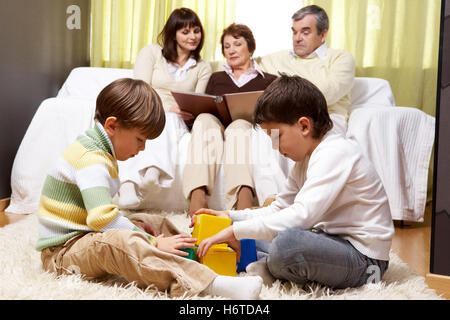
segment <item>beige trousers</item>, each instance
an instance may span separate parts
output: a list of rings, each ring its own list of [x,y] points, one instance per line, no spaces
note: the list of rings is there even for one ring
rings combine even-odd
[[[191,139],[188,148],[187,159],[183,175],[183,191],[185,196],[189,201],[192,190],[205,186],[207,190],[207,195],[211,194],[220,168],[220,164],[223,164],[225,180],[225,192],[226,196],[225,201],[226,209],[231,209],[236,205],[238,193],[243,185],[252,188],[254,195],[253,169],[251,163],[251,140],[252,124],[248,121],[239,119],[234,121],[225,129],[221,122],[214,116],[210,114],[201,114],[196,118],[191,131]]]
[[[105,232],[93,232],[77,236],[69,240],[63,245],[44,249],[41,254],[43,266],[46,271],[55,272],[59,275],[66,274],[81,274],[88,278],[100,278],[110,274],[123,276],[128,282],[134,282],[143,289],[153,284],[159,291],[167,291],[170,296],[180,296],[187,292],[195,295],[205,290],[215,278],[217,274],[207,267],[195,261],[159,250],[151,244],[144,234],[128,230],[110,230]],[[167,236],[176,229],[165,217],[151,217],[149,222],[145,218],[137,220],[153,223],[154,227]]]

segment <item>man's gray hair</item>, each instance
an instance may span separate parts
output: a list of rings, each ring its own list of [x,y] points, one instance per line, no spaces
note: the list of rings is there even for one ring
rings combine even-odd
[[[297,11],[291,18],[295,21],[301,20],[306,16],[311,14],[315,16],[316,20],[316,26],[318,33],[318,34],[322,34],[323,31],[329,29],[329,21],[328,16],[324,9],[316,5],[311,5],[303,8]]]

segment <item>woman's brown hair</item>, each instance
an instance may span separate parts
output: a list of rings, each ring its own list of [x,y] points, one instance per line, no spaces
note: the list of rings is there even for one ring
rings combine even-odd
[[[200,42],[196,49],[192,53],[192,57],[198,62],[201,58],[200,53],[203,47],[204,41],[204,30],[198,15],[193,10],[186,8],[180,8],[174,10],[169,17],[161,33],[159,34],[158,39],[159,44],[163,47],[162,53],[168,62],[176,62],[178,56],[177,49],[176,32],[181,29],[187,27],[189,28],[194,27],[199,27],[202,35]]]
[[[253,54],[256,48],[256,43],[252,32],[250,28],[246,25],[233,23],[225,29],[224,29],[221,37],[222,53],[224,56],[224,40],[225,36],[230,35],[234,37],[235,38],[243,37],[245,40],[247,44],[249,52]]]
[[[95,119],[104,125],[108,117],[116,117],[120,124],[126,128],[138,128],[149,139],[154,139],[162,133],[165,125],[165,115],[161,99],[154,89],[144,81],[127,78],[123,78],[115,81],[104,88],[97,97],[96,106]]]

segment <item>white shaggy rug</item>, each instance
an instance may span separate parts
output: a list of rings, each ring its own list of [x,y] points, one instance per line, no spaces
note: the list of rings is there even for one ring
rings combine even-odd
[[[58,277],[43,271],[40,259],[40,253],[34,249],[37,238],[37,219],[36,215],[30,215],[19,222],[0,229],[0,299],[22,299],[41,300],[56,299],[60,300],[93,299],[121,300],[132,299],[170,299],[166,293],[157,291],[151,287],[144,290],[139,289],[133,284],[127,284],[115,276],[98,282],[87,281],[75,275]],[[267,300],[333,300],[350,299],[354,300],[367,299],[441,299],[433,290],[427,287],[424,277],[414,274],[411,270],[395,253],[391,252],[390,267],[379,284],[369,284],[357,289],[334,290],[314,284],[302,289],[295,285],[277,281],[270,287],[264,286],[259,298]],[[182,230],[188,230],[188,220],[182,214],[166,214],[174,224]],[[184,299],[223,299],[218,297],[185,296]],[[245,276],[244,272],[239,276]]]

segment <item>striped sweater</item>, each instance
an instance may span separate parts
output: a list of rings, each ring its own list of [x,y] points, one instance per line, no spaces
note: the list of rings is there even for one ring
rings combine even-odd
[[[138,228],[127,218],[120,213],[118,208],[111,200],[119,188],[118,167],[112,144],[102,125],[96,121],[95,127],[80,135],[72,145],[63,152],[56,162],[54,169],[50,170],[43,187],[38,211],[39,227],[39,238],[35,248],[39,251],[52,246],[61,245],[71,238],[81,233],[98,232],[114,229],[126,229],[145,232]],[[147,234],[152,244],[156,246],[156,239]]]

